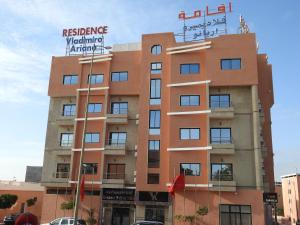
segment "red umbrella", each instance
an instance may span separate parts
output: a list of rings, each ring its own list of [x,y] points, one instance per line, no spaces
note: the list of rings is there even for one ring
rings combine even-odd
[[[30,213],[26,212],[27,213],[23,213],[18,216],[15,222],[15,225],[38,225],[38,220],[36,216]]]

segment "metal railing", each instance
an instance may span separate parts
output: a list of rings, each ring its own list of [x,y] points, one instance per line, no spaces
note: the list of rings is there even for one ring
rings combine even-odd
[[[56,177],[54,178],[69,178],[69,172],[56,172],[54,176]]]
[[[126,175],[125,173],[105,173],[104,175],[104,179],[122,179],[124,180]]]
[[[219,177],[219,174],[212,174],[211,179],[213,181],[233,181],[233,175],[231,174],[223,174],[221,173]]]
[[[210,142],[212,143],[210,144],[232,144],[233,142],[232,137],[212,137]]]
[[[209,104],[211,109],[226,108],[232,107],[232,102],[228,101],[210,101],[210,103]]]
[[[106,141],[106,145],[108,145],[114,147],[125,147],[126,145],[127,139],[121,139],[117,138],[119,139],[107,139]]]
[[[128,114],[128,108],[114,108],[111,110],[111,114]]]
[[[61,140],[60,145],[62,147],[71,147],[73,142],[72,140]]]

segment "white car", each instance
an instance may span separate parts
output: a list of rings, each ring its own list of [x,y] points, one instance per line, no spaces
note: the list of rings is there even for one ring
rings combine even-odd
[[[74,223],[74,217],[61,217],[63,218],[58,218],[54,220],[49,223],[41,224],[42,225],[73,225]],[[82,219],[78,219],[77,221],[77,225],[86,225],[86,222]]]

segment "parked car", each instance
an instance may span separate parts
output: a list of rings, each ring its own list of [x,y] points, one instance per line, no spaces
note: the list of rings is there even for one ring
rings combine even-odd
[[[163,223],[158,221],[139,221],[137,222],[136,222],[130,225],[163,225]]]
[[[49,223],[41,224],[42,225],[73,225],[74,223],[74,217],[61,217],[63,218],[58,218],[54,220]],[[77,221],[77,225],[86,225],[86,224],[85,220],[81,219],[78,219]]]
[[[5,216],[3,220],[3,223],[6,225],[14,225],[15,223],[16,218],[20,215],[18,214],[10,214],[12,215]]]

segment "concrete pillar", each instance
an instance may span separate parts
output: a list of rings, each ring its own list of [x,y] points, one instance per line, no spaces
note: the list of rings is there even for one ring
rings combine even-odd
[[[253,125],[253,134],[254,154],[255,165],[256,185],[257,189],[263,190],[262,170],[262,158],[260,140],[259,124],[260,122],[259,118],[258,99],[258,89],[257,85],[252,85],[251,87],[252,105]]]

